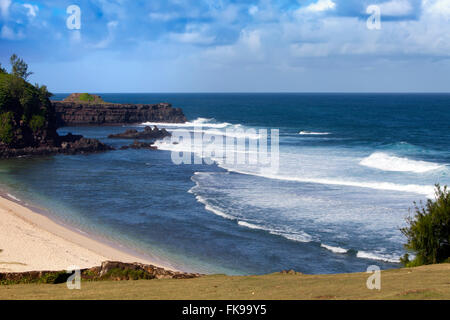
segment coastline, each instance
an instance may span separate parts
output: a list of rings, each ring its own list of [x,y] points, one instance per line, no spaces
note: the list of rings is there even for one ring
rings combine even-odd
[[[12,194],[0,194],[0,272],[52,271],[65,270],[72,266],[83,268],[88,268],[101,265],[102,261],[118,261],[131,263],[136,262],[153,265],[174,271],[178,271],[168,264],[156,262],[146,257],[141,257],[137,254],[116,248],[87,234],[79,232],[67,226],[61,225],[47,216],[8,198],[14,198]]]

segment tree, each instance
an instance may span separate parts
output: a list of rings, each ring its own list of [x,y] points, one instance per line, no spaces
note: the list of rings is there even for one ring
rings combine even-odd
[[[32,72],[28,72],[28,66],[24,61],[24,60],[19,58],[16,54],[14,54],[10,57],[10,61],[12,68],[11,74],[12,72],[12,74],[21,78],[25,80],[27,80],[28,77],[34,73]]]
[[[409,261],[409,255],[407,254],[403,257],[402,262],[408,266],[415,266],[419,265],[440,263],[449,261],[450,255],[450,193],[446,186],[442,188],[436,184],[435,195],[435,200],[429,199],[425,206],[420,207],[415,204],[415,216],[407,218],[407,227],[401,229],[401,232],[406,236],[407,240],[405,248],[416,253],[416,257],[413,261]]]
[[[1,62],[0,64],[0,74],[3,73],[7,73],[6,69],[5,69],[1,66]]]

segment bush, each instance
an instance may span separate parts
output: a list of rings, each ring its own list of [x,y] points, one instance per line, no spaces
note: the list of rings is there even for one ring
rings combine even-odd
[[[400,230],[406,236],[407,240],[405,248],[416,253],[416,256],[413,261],[408,260],[410,255],[406,254],[401,261],[407,266],[414,266],[439,263],[449,261],[450,253],[450,194],[446,186],[443,188],[436,184],[435,196],[435,200],[428,200],[425,206],[420,207],[415,204],[415,216],[407,219],[408,226]]]
[[[15,55],[10,59],[16,64],[12,66],[17,71],[10,74],[0,72],[0,141],[11,147],[20,148],[42,142],[40,141],[34,141],[35,137],[31,133],[40,131],[45,132],[50,132],[54,130],[55,111],[49,99],[51,95],[45,86],[33,85],[25,80],[29,74],[26,63]]]
[[[148,273],[143,270],[136,270],[126,269],[114,268],[107,272],[102,278],[105,279],[111,279],[132,280],[139,280],[144,279],[148,280],[154,278],[154,276]]]
[[[91,102],[95,100],[95,98],[91,95],[87,93],[82,93],[81,95],[80,93],[79,99],[80,101]]]
[[[63,271],[59,272],[52,272],[43,274],[40,278],[35,281],[35,282],[39,283],[50,284],[59,284],[67,282],[67,280],[71,275]]]
[[[43,116],[39,115],[33,115],[29,123],[30,128],[34,131],[32,132],[36,132],[40,129],[44,128],[45,123],[45,119]]]
[[[12,112],[7,112],[0,115],[0,141],[8,145],[12,143],[14,137],[13,126],[13,120],[14,120]]]

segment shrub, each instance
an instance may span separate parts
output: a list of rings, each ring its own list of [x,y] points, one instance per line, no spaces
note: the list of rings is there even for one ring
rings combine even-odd
[[[126,269],[114,268],[107,272],[102,278],[105,279],[119,279],[124,280],[122,279],[129,280],[152,279],[155,277],[154,276],[148,273],[143,270],[136,270]]]
[[[39,130],[40,129],[44,128],[45,123],[45,119],[43,116],[39,115],[33,115],[29,123],[30,128],[35,132]]]
[[[13,126],[13,120],[14,120],[12,112],[5,112],[7,113],[2,113],[0,116],[0,140],[4,143],[8,145],[12,143],[14,137]]]
[[[415,216],[407,218],[407,227],[401,229],[401,232],[406,236],[407,240],[405,248],[416,253],[416,256],[413,261],[408,260],[410,255],[406,254],[401,261],[407,266],[415,266],[429,264],[441,263],[449,260],[450,254],[450,194],[446,186],[442,188],[436,184],[435,196],[435,200],[429,199],[425,206],[420,207],[415,204]]]
[[[43,274],[40,278],[35,281],[35,282],[39,283],[50,284],[59,284],[67,282],[67,280],[70,276],[71,275],[63,271],[60,272],[52,272]]]
[[[95,98],[91,95],[87,93],[82,93],[81,95],[80,93],[79,99],[80,101],[91,102],[95,100]]]

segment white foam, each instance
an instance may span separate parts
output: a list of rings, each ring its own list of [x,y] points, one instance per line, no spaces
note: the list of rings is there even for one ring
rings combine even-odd
[[[197,119],[191,122],[179,123],[174,123],[152,122],[145,122],[140,125],[148,126],[169,127],[175,128],[178,127],[195,127],[197,126],[213,128],[224,128],[229,126],[232,124],[225,122],[221,123],[217,123],[216,124],[215,119],[201,118],[197,118]]]
[[[294,177],[275,174],[262,172],[249,172],[224,166],[222,163],[218,165],[231,172],[234,172],[242,174],[258,176],[270,179],[278,180],[291,181],[306,183],[313,183],[329,185],[336,185],[354,187],[366,188],[380,190],[394,191],[414,193],[425,195],[430,198],[434,198],[434,187],[430,186],[410,184],[404,185],[387,182],[362,182],[347,180],[342,180],[318,178],[310,178]]]
[[[368,157],[363,159],[360,163],[360,165],[385,171],[408,172],[423,173],[435,170],[441,169],[445,166],[430,162],[411,160],[411,159],[392,156],[382,152],[375,152]]]
[[[308,242],[312,241],[312,237],[306,233],[302,232],[291,232],[280,230],[273,229],[260,226],[243,221],[238,221],[238,225],[248,228],[256,230],[261,230],[269,232],[271,234],[281,236],[289,240],[300,242]],[[205,209],[213,213],[226,219],[232,220],[236,220],[236,217],[223,212],[218,208],[211,205],[201,196],[196,196],[197,201],[205,205]],[[189,192],[193,192],[192,188]]]
[[[312,241],[312,237],[308,234],[304,232],[292,232],[274,229],[268,228],[243,221],[237,221],[240,226],[246,227],[250,229],[267,231],[268,232],[273,235],[281,236],[289,240],[298,242],[302,242],[306,243]]]
[[[274,231],[270,231],[270,233],[274,235],[278,235],[283,237],[289,240],[299,242],[303,242],[305,243],[310,242],[312,241],[312,237],[306,233],[296,233],[286,232]]]
[[[305,131],[301,131],[300,130],[299,135],[328,135],[331,133],[325,132],[315,132]]]
[[[201,203],[205,206],[205,209],[213,213],[226,219],[232,220],[236,220],[236,218],[230,215],[211,205],[205,199],[200,196],[196,196],[197,201]]]
[[[256,131],[252,132],[237,128],[234,126],[230,128],[222,131],[215,129],[203,129],[194,127],[193,129],[168,129],[169,132],[174,133],[179,132],[183,133],[186,132],[193,133],[204,134],[212,136],[219,136],[237,138],[242,138],[255,140],[260,139],[261,136]]]
[[[391,255],[386,255],[378,254],[362,251],[358,251],[356,256],[359,258],[382,261],[395,263],[399,263],[400,261],[400,257],[395,256]]]
[[[16,201],[20,202],[22,201],[18,198],[8,193],[6,195],[10,198]]]
[[[321,248],[322,247],[334,253],[344,254],[348,252],[348,250],[343,248],[331,246],[323,244],[321,244]]]
[[[260,226],[255,225],[247,222],[242,221],[238,221],[238,225],[252,229],[259,230],[264,230],[268,231],[266,229]]]

